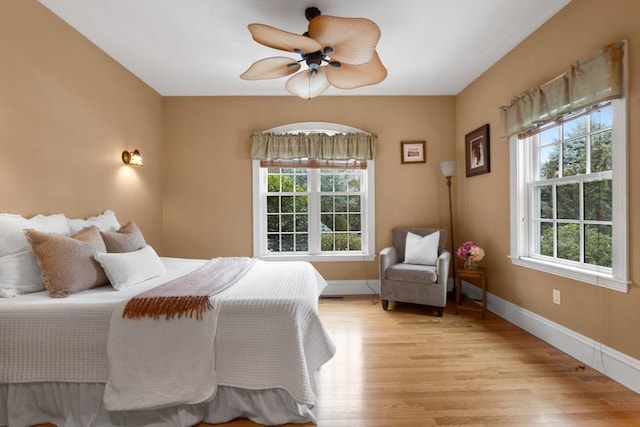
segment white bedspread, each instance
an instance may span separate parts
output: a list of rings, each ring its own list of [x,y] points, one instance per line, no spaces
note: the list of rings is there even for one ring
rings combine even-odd
[[[282,388],[288,391],[298,402],[313,405],[316,401],[313,371],[331,357],[335,350],[318,317],[317,300],[325,282],[310,264],[298,262],[284,263],[269,263],[258,261],[233,286],[211,298],[213,310],[206,313],[204,319],[187,318],[171,319],[123,319],[121,315],[123,305],[113,313],[108,348],[110,377],[105,390],[104,402],[107,410],[127,410],[157,408],[179,404],[199,403],[211,399],[215,395],[218,384],[250,389]]]
[[[313,407],[317,401],[313,372],[331,358],[335,348],[320,321],[317,310],[317,299],[326,283],[310,264],[301,262],[258,262],[232,287],[212,299],[214,309],[204,321],[189,319],[159,320],[170,324],[144,326],[145,335],[138,338],[151,353],[139,349],[139,362],[171,363],[172,368],[163,367],[161,372],[150,372],[145,382],[163,389],[171,381],[173,392],[178,383],[198,392],[189,396],[172,392],[172,397],[164,396],[160,406],[188,401],[199,401],[214,396],[217,386],[229,386],[251,390],[284,389],[298,402]],[[112,311],[130,297],[195,269],[207,261],[163,259],[170,274],[135,287],[135,291],[112,291],[106,288],[90,290],[64,299],[54,299],[34,294],[13,299],[0,299],[0,383],[61,382],[104,383],[108,380],[106,346]],[[142,407],[158,403],[139,398],[147,393],[142,393],[133,398],[134,404]],[[195,378],[195,371],[184,363],[197,365],[201,371],[210,374]],[[134,370],[134,359],[119,362]],[[168,345],[163,349],[158,348],[160,342]],[[130,342],[135,338],[131,335],[124,340]],[[194,331],[192,323],[199,322]],[[160,338],[154,342],[153,335]]]
[[[65,298],[50,298],[46,291],[23,295],[13,298],[0,298],[0,383],[66,382],[87,383],[105,383],[108,375],[106,353],[106,346],[111,315],[115,305],[139,293],[194,270],[204,264],[207,260],[191,260],[171,258],[163,258],[168,273],[128,289],[116,292],[110,285],[84,291]]]
[[[152,318],[126,319],[122,317],[125,302],[113,311],[107,348],[109,375],[104,394],[104,405],[107,410],[114,411],[161,408],[181,404],[194,404],[208,400],[215,395],[217,381],[216,377],[214,344],[219,306],[214,304],[213,309],[204,313],[203,318],[199,320],[194,317],[183,316],[179,318],[156,320]]]
[[[280,388],[286,390],[301,404],[314,405],[317,401],[314,372],[335,354],[335,347],[320,320],[317,307],[319,295],[327,284],[312,265],[304,262],[258,262],[242,281],[238,283],[222,296],[216,340],[216,366],[219,384],[253,390]],[[285,276],[288,282],[282,281]]]

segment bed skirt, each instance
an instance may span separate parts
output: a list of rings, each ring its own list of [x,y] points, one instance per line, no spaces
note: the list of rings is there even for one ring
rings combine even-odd
[[[103,406],[104,383],[24,383],[22,384],[0,384],[0,427],[23,427],[41,423],[52,423],[59,427],[134,427],[190,427],[202,422],[213,424],[227,422],[239,417],[246,418],[263,425],[279,425],[289,423],[317,422],[317,408],[299,404],[283,389],[250,390],[224,386],[219,387],[216,395],[211,401],[193,405],[183,405],[160,409],[117,412],[107,412]]]

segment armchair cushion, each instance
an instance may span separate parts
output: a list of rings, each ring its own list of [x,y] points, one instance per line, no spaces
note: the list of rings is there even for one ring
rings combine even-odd
[[[401,264],[395,264],[386,269],[386,279],[417,283],[431,284],[436,283],[438,278],[435,265],[431,266],[410,264],[403,263]]]
[[[422,236],[411,232],[407,232],[405,248],[405,256],[404,263],[409,264],[425,265],[430,266],[435,266],[437,262],[440,237],[440,231],[435,231],[435,232]]]

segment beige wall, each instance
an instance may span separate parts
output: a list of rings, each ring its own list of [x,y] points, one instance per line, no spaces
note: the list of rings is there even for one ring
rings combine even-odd
[[[201,257],[252,255],[252,187],[250,151],[250,137],[252,133],[288,123],[310,121],[336,122],[378,134],[376,162],[376,250],[391,243],[391,227],[398,225],[416,225],[448,227],[448,210],[445,181],[439,170],[440,161],[452,159],[454,155],[455,121],[455,97],[322,97],[311,100],[288,97],[168,97],[164,99],[165,149],[163,232],[165,253],[172,256]],[[378,277],[377,261],[371,262],[330,263],[324,262],[314,264],[327,279],[374,279]],[[426,140],[427,164],[402,164],[400,160],[400,142],[404,140]]]
[[[149,242],[161,250],[162,97],[135,77],[39,3],[33,0],[1,0],[0,5],[0,211],[27,215],[61,212],[74,217],[88,216],[113,208],[121,222],[132,220],[139,224]],[[140,149],[145,161],[145,167],[135,169],[124,165],[120,159],[123,149]]]
[[[629,75],[628,108],[629,137],[628,146],[630,195],[635,195],[640,187],[640,169],[633,163],[640,158],[640,38],[640,2],[636,0],[574,0],[520,45],[457,96],[457,119],[456,142],[458,163],[463,164],[464,134],[488,122],[491,126],[491,173],[466,179],[462,170],[458,175],[457,207],[458,243],[465,239],[476,240],[486,249],[487,257],[484,263],[488,269],[490,292],[509,301],[640,360],[640,288],[640,198],[629,197],[629,239],[630,277],[634,284],[626,294],[512,265],[507,256],[509,252],[509,159],[508,141],[499,139],[499,106],[508,104],[513,96],[531,87],[539,85],[562,73],[573,62],[608,44],[624,39],[628,40]],[[562,305],[552,303],[552,288],[562,292]]]

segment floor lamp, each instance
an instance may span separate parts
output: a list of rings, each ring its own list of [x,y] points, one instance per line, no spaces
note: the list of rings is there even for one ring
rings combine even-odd
[[[456,161],[444,161],[440,163],[441,173],[445,176],[447,184],[448,190],[449,206],[450,228],[451,253],[452,275],[454,286],[454,290],[455,292],[456,277],[454,239],[453,210],[452,212],[451,182],[451,179],[455,172],[456,168]]]

